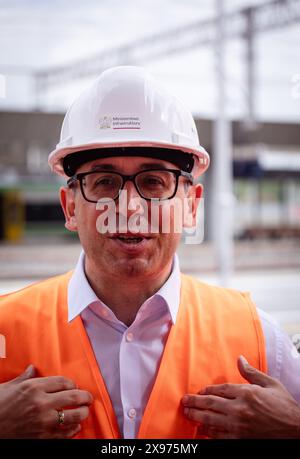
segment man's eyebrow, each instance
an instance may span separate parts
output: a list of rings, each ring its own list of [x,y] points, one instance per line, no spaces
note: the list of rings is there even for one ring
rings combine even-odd
[[[140,166],[141,169],[166,169],[166,166],[163,165],[159,163],[145,163]]]
[[[98,170],[104,170],[113,171],[117,171],[117,168],[113,164],[106,163],[102,164],[94,165],[91,169],[91,171]]]

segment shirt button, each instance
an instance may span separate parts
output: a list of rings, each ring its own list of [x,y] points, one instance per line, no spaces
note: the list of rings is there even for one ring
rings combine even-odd
[[[128,411],[128,414],[129,418],[133,419],[134,418],[136,417],[136,410],[132,408]]]
[[[107,317],[108,315],[108,311],[104,308],[102,308],[102,315],[103,317]]]
[[[127,332],[126,339],[127,342],[131,342],[133,339],[133,334],[129,332],[128,334]]]

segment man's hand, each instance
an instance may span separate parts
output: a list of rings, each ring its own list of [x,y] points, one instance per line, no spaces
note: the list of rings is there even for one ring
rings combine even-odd
[[[198,395],[189,394],[183,398],[184,412],[189,419],[200,423],[199,432],[204,435],[214,438],[300,438],[300,406],[279,381],[257,370],[248,364],[245,358],[241,356],[238,360],[238,366],[240,373],[250,384],[224,384],[208,386]]]
[[[8,382],[0,384],[0,438],[70,438],[78,433],[81,428],[81,422],[88,417],[89,411],[89,406],[93,402],[92,397],[89,392],[77,389],[73,381],[61,376],[55,376],[34,378],[35,372],[34,366],[30,365],[23,374]],[[59,426],[58,419],[58,411],[64,409],[64,423]],[[66,409],[66,407],[72,407],[72,409]]]

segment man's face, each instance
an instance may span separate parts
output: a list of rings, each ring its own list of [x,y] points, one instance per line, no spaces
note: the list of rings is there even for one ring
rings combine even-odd
[[[123,187],[127,194],[125,204],[134,202],[134,206],[124,212],[124,207],[118,199],[115,203],[116,227],[113,231],[101,233],[99,226],[99,219],[105,210],[97,210],[95,203],[86,201],[82,195],[78,182],[76,182],[75,189],[61,188],[61,200],[66,219],[66,226],[69,230],[78,232],[80,240],[90,266],[109,275],[123,279],[127,276],[134,276],[141,279],[160,275],[164,273],[170,266],[181,236],[174,228],[174,211],[165,213],[170,220],[168,232],[163,231],[161,218],[163,206],[168,207],[174,200],[181,201],[188,197],[193,202],[191,212],[195,217],[196,207],[196,198],[201,198],[201,185],[193,185],[187,186],[186,178],[180,177],[176,195],[173,199],[160,203],[158,232],[151,232],[150,225],[154,212],[150,201],[145,201],[139,195],[132,181],[127,181]],[[114,157],[98,159],[85,164],[78,169],[77,173],[88,172],[97,169],[119,172],[125,175],[131,175],[144,170],[153,168],[170,169],[179,169],[175,165],[169,162],[151,158],[141,157]],[[133,234],[130,228],[124,233],[120,234],[120,227],[118,223],[121,217],[124,224],[124,217],[127,222],[138,214],[141,219],[149,221],[149,225],[137,234]],[[137,205],[143,200],[143,206]]]

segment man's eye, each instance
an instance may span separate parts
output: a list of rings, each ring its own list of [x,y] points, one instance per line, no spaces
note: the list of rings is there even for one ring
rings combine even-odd
[[[100,178],[102,179],[98,179],[95,183],[95,185],[113,185],[114,183],[115,182],[111,179],[107,178]]]
[[[163,185],[164,183],[162,179],[160,177],[150,176],[151,177],[146,177],[144,180],[144,184],[147,185]]]

